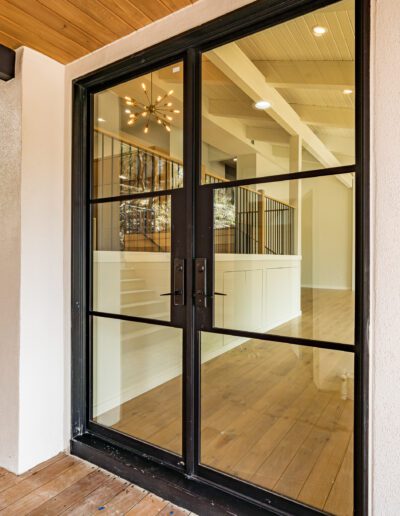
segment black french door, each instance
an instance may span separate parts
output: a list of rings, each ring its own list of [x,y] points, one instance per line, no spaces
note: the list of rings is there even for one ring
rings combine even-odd
[[[210,497],[227,496],[217,507],[236,508],[244,514],[269,511],[293,514],[363,514],[367,509],[367,433],[368,193],[368,1],[261,1],[74,81],[72,313],[73,368],[72,373],[73,422],[71,451],[172,498],[175,484],[175,501],[190,506],[181,487]],[[327,94],[329,81],[316,58],[304,73],[297,67],[295,80],[285,69],[282,42],[299,39],[308,48],[317,41],[320,53],[332,51],[312,31],[321,24],[337,35],[331,45],[355,66],[336,64],[339,87]],[[338,107],[330,108],[329,128],[320,129],[324,116],[310,108],[302,121],[293,107],[301,101],[312,106],[303,92],[313,69],[312,90],[329,104],[329,93]],[[159,478],[159,485],[137,475],[138,460],[149,464],[149,474]],[[115,456],[131,460],[132,468],[118,468]],[[354,50],[347,48],[354,30]],[[108,445],[115,450],[107,459]]]

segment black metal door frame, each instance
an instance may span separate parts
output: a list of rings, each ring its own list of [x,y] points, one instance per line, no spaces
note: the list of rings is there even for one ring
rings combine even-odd
[[[292,514],[323,514],[318,511],[274,493],[200,465],[200,354],[199,329],[254,338],[265,338],[258,334],[212,328],[212,308],[195,309],[192,299],[194,270],[192,261],[199,256],[213,260],[212,215],[213,185],[200,185],[201,157],[201,53],[212,48],[335,2],[337,0],[260,0],[176,37],[75,80],[73,84],[72,245],[72,430],[71,451],[179,503],[197,509],[192,494],[186,503],[185,493],[195,493],[205,506],[207,497],[217,500],[221,507],[246,507],[246,514],[259,514],[258,510]],[[173,201],[182,206],[185,217],[176,218],[173,245],[175,256],[186,259],[186,306],[175,314],[173,326],[183,327],[184,344],[183,361],[184,374],[183,395],[183,458],[174,454],[100,426],[90,421],[91,372],[90,281],[90,191],[92,132],[92,99],[94,93],[182,59],[184,60],[184,166],[185,170],[184,189],[172,191]],[[356,166],[231,182],[230,186],[356,171],[356,302],[355,325],[355,455],[354,504],[356,514],[366,514],[368,505],[368,337],[369,315],[369,35],[370,11],[369,0],[356,0]],[[267,335],[265,339],[304,345],[315,345],[349,351],[346,345]],[[213,289],[212,266],[207,287],[210,293]],[[151,476],[139,475],[136,464]],[[125,316],[118,316],[123,320],[139,320]],[[173,324],[153,321],[157,324]],[[118,455],[125,466],[117,460]]]

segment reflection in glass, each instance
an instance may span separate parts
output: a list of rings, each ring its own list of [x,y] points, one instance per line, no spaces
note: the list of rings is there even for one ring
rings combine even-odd
[[[353,514],[353,431],[354,409],[354,357],[352,353],[256,340],[247,340],[225,335],[202,333],[201,400],[201,463],[213,468],[333,514],[348,515]]]
[[[214,322],[216,327],[277,334],[287,336],[352,344],[354,340],[354,231],[353,218],[354,196],[354,179],[350,173],[341,175],[262,184],[255,186],[214,189],[214,211],[215,291],[226,294],[215,298],[215,313]]]
[[[180,62],[115,86],[94,95],[94,136],[92,184],[92,198],[102,198],[144,192],[178,188],[183,187],[183,63]]]
[[[164,195],[131,200],[101,203],[92,205],[93,250],[93,309],[96,311],[165,320],[170,320],[170,297],[160,295],[170,291],[171,214],[171,197]]]
[[[202,147],[203,183],[257,177],[355,164],[355,17],[353,0],[344,0],[205,52],[202,57]],[[312,31],[317,25],[326,30],[321,34]]]
[[[181,454],[182,430],[182,329],[94,317],[93,324],[93,420],[98,423],[165,449]]]

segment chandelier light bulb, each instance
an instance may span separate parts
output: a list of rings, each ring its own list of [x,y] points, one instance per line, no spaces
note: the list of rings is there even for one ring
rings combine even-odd
[[[129,96],[124,97],[127,106],[132,106],[137,108],[138,112],[134,113],[129,109],[125,109],[125,113],[129,115],[128,125],[133,125],[140,116],[147,119],[143,131],[146,135],[150,129],[150,123],[152,120],[158,124],[163,126],[167,132],[171,132],[171,128],[170,124],[173,120],[172,113],[180,114],[180,109],[173,109],[173,102],[164,100],[173,94],[174,90],[172,89],[167,93],[159,95],[153,99],[153,89],[152,74],[150,74],[150,85],[149,90],[144,82],[141,83],[141,87],[146,97],[145,103]]]

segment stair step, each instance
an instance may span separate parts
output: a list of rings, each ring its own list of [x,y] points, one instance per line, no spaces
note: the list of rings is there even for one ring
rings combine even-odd
[[[127,321],[122,321],[121,324],[121,334],[124,335],[136,330],[133,330],[135,324],[146,324],[144,323],[138,323]],[[167,321],[169,320],[170,314],[170,313],[165,311],[163,312],[153,313],[150,315],[148,315],[148,317],[156,320]],[[163,328],[163,326],[159,326],[159,328]]]
[[[121,281],[125,280],[140,279],[142,278],[137,278],[137,274],[134,268],[121,268]]]
[[[126,315],[147,316],[153,318],[154,318],[154,313],[166,308],[166,300],[158,300],[144,301],[126,304],[121,306],[121,314]]]
[[[130,290],[140,289],[144,288],[146,283],[144,279],[138,278],[134,278],[132,279],[122,279],[121,282],[121,292],[132,291]]]
[[[131,331],[122,335],[121,337],[121,341],[124,348],[124,352],[129,349],[140,349],[144,346],[149,346],[156,342],[163,341],[170,336],[170,328],[163,326],[157,326],[153,325],[153,326],[148,327],[141,330]]]
[[[157,296],[155,290],[143,289],[124,291],[121,294],[121,300],[122,306],[138,302],[143,302],[152,300],[156,300]]]

